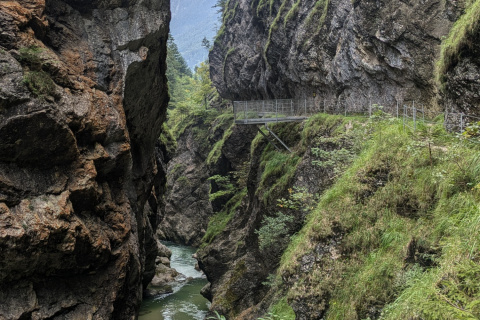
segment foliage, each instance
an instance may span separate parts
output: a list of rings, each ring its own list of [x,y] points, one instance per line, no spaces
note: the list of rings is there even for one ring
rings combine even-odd
[[[226,203],[222,210],[210,218],[207,229],[206,233],[202,239],[202,243],[200,248],[204,247],[213,241],[214,238],[224,230],[226,226],[233,216],[235,212],[240,205],[243,199],[247,193],[247,189],[245,188],[239,192],[236,192],[234,196]]]
[[[325,308],[325,319],[365,319],[371,317],[386,319],[472,319],[478,317],[480,302],[479,276],[480,264],[480,194],[477,189],[480,183],[480,153],[477,145],[471,146],[454,139],[443,131],[440,125],[427,125],[413,134],[403,130],[401,123],[381,120],[374,126],[364,127],[373,131],[361,145],[362,150],[332,187],[324,192],[299,233],[294,236],[283,255],[277,275],[288,282],[289,275],[300,275],[286,287],[288,300],[310,299],[313,294],[317,297],[318,308]],[[299,272],[304,257],[312,255],[318,261],[307,271]],[[309,132],[322,132],[308,124]],[[330,242],[340,236],[341,242]]]
[[[270,307],[270,312],[285,320],[295,320],[296,318],[295,313],[292,308],[288,305],[286,297],[284,297]]]
[[[209,40],[205,37],[202,40],[202,47],[203,47],[208,50],[212,49],[211,48],[211,44]]]
[[[217,162],[220,157],[221,153],[221,150],[225,142],[230,136],[233,132],[233,127],[234,123],[232,122],[230,126],[228,128],[224,133],[221,140],[217,141],[211,150],[206,160],[207,164],[213,164]]]
[[[479,121],[471,123],[467,126],[464,132],[462,132],[461,137],[464,140],[471,142],[480,143],[480,121]]]
[[[175,138],[169,128],[166,122],[165,121],[162,125],[162,131],[159,138],[160,143],[164,146],[167,153],[172,157],[175,152],[177,147],[177,142]]]
[[[383,119],[391,117],[391,115],[383,111],[384,107],[380,105],[376,104],[372,104],[370,107],[371,112],[370,119],[375,121],[376,120],[383,120]]]
[[[248,174],[249,174],[250,166],[250,161],[247,160],[238,167],[236,171],[231,172],[231,173],[235,180],[239,188],[242,189],[247,186]]]
[[[411,132],[412,141],[407,148],[407,152],[415,152],[415,148],[427,148],[429,161],[431,167],[433,167],[433,161],[434,161],[432,148],[437,140],[445,136],[445,132],[442,123],[432,124],[428,124],[420,122],[415,132]]]
[[[257,319],[259,320],[285,320],[289,319],[289,318],[282,316],[280,316],[274,313],[270,312],[266,315],[264,316]]]
[[[231,182],[229,176],[215,175],[207,179],[214,183],[216,188],[214,188],[219,190],[213,193],[210,193],[209,199],[210,201],[211,202],[220,197],[227,196],[225,195],[230,195],[235,191],[235,187],[234,186]]]
[[[277,200],[277,206],[281,208],[289,209],[294,210],[299,210],[307,212],[311,207],[312,202],[315,200],[314,195],[308,192],[308,190],[304,187],[295,187],[287,189],[289,194],[288,198],[282,198]]]
[[[262,221],[262,226],[254,232],[258,235],[259,241],[259,248],[262,250],[273,247],[281,247],[289,241],[287,236],[290,232],[290,226],[294,220],[293,216],[277,211],[273,217],[265,217]]]
[[[288,241],[289,237],[294,229],[296,224],[300,223],[304,216],[312,209],[313,209],[312,204],[315,198],[305,187],[294,187],[288,189],[288,197],[277,199],[277,206],[281,209],[272,217],[267,216],[263,219],[261,227],[255,231],[259,238],[259,248],[264,251],[267,247],[272,252],[283,250]]]
[[[313,160],[312,164],[322,168],[334,168],[335,175],[337,175],[344,171],[344,170],[353,159],[354,155],[350,150],[343,148],[330,151],[326,151],[319,148],[315,147],[311,149],[313,155],[320,159],[318,160]]]
[[[181,55],[173,37],[170,33],[167,42],[167,76],[170,81],[175,81],[175,78],[178,77],[187,76],[192,77],[193,75],[185,60],[182,55]]]
[[[467,3],[467,7],[464,15],[463,15],[456,21],[447,38],[443,40],[441,50],[440,58],[437,63],[436,74],[437,81],[441,86],[445,81],[445,74],[449,68],[455,65],[461,57],[461,51],[474,45],[470,39],[480,28],[480,0],[474,0]]]
[[[218,8],[217,11],[217,13],[222,13],[222,15],[225,11],[226,6],[227,8],[228,0],[217,0],[216,5],[215,3],[214,8]]]
[[[261,179],[257,193],[263,192],[263,199],[265,204],[274,199],[283,191],[285,190],[290,183],[296,171],[297,166],[300,160],[301,162],[301,157],[295,154],[284,154],[271,149],[269,145],[263,152],[261,160],[261,166],[263,169]]]
[[[177,57],[172,64],[171,70],[167,72],[167,76],[169,83],[170,100],[168,114],[168,123],[174,134],[177,137],[181,135],[185,129],[198,119],[205,122],[213,121],[219,114],[218,110],[210,108],[210,103],[218,98],[218,94],[212,84],[210,79],[208,62],[201,63],[199,67],[195,69],[195,74],[192,75],[183,59],[178,58],[173,49],[172,57]],[[174,44],[172,39],[172,46]]]
[[[206,319],[213,320],[226,320],[225,316],[221,315],[216,311],[214,311],[215,315],[216,316],[211,316]]]

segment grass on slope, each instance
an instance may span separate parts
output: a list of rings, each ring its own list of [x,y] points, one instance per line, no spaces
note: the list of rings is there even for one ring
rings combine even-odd
[[[287,286],[288,301],[314,302],[319,313],[324,313],[327,319],[366,319],[373,317],[385,319],[477,319],[480,314],[480,149],[462,144],[447,134],[428,135],[435,130],[424,125],[414,134],[403,131],[401,124],[390,123],[376,124],[375,135],[364,144],[363,152],[333,187],[324,193],[316,208],[309,216],[304,228],[295,236],[283,256],[278,273],[284,280],[300,274],[299,279]],[[321,247],[327,250],[308,271],[300,272],[303,257],[316,254]]]

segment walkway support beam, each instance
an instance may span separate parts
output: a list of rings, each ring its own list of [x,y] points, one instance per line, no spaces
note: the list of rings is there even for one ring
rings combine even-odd
[[[257,129],[262,135],[262,136],[266,138],[268,142],[274,146],[276,150],[280,152],[281,151],[279,147],[262,131],[260,127],[257,127]]]
[[[291,154],[293,152],[290,149],[278,136],[269,128],[267,123],[265,123],[265,127],[269,133],[277,139]],[[277,149],[278,151],[278,148]]]

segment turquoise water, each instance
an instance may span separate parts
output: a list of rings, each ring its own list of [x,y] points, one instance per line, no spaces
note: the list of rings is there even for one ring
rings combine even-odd
[[[140,309],[139,320],[202,320],[206,317],[209,306],[208,300],[201,296],[200,291],[207,282],[205,276],[200,272],[194,269],[196,261],[192,256],[196,249],[171,243],[164,243],[172,252],[171,263],[171,267],[176,269],[180,273],[184,275],[179,282],[173,285],[173,294],[161,295],[144,300]]]

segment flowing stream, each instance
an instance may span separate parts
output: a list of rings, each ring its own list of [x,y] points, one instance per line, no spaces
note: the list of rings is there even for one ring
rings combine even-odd
[[[139,320],[204,320],[207,314],[209,305],[208,300],[201,296],[200,291],[207,282],[205,276],[194,268],[196,261],[192,256],[196,250],[195,248],[169,243],[163,243],[172,251],[171,262],[171,267],[175,269],[187,278],[183,281],[179,281],[173,285],[173,293],[160,295],[155,297],[144,300],[140,309]]]

